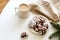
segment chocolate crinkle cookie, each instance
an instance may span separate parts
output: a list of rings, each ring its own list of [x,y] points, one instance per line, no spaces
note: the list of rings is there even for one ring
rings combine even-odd
[[[21,38],[27,37],[28,35],[27,36],[26,32],[22,32],[21,34]]]
[[[48,28],[48,24],[45,24],[45,18],[44,18],[41,16],[34,16],[36,17],[32,17],[34,18],[30,21],[28,26],[30,26],[28,27],[34,30],[34,31],[42,35],[46,33],[46,31]]]

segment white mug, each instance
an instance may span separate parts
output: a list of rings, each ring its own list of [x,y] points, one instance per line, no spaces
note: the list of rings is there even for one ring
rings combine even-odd
[[[20,4],[18,8],[17,6],[15,9],[15,11],[19,16],[24,18],[28,16],[29,14],[29,6],[26,4]]]

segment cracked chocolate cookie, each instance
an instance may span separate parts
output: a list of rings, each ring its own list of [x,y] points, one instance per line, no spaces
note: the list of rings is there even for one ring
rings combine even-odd
[[[48,28],[48,24],[46,24],[46,19],[42,16],[34,16],[32,20],[30,21],[28,27],[29,25],[30,30],[31,28],[32,30],[33,31],[40,34],[41,35],[45,34]]]

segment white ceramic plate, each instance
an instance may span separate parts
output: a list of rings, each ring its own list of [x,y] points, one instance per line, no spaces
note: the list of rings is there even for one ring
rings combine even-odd
[[[35,15],[30,21],[36,16],[41,16],[45,19],[45,23],[43,24],[48,24],[48,22],[47,18],[43,17],[45,16],[39,15]],[[36,32],[31,28],[30,29],[28,25],[29,30],[33,33],[38,34],[40,33]],[[49,24],[48,27],[49,29]],[[47,32],[47,31],[46,30],[46,32]]]

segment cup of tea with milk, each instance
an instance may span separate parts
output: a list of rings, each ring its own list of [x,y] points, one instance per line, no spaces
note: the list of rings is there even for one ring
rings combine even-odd
[[[29,13],[29,5],[24,3],[21,4],[17,7],[15,7],[15,11],[17,15],[18,13],[18,16],[23,18],[28,17]]]

